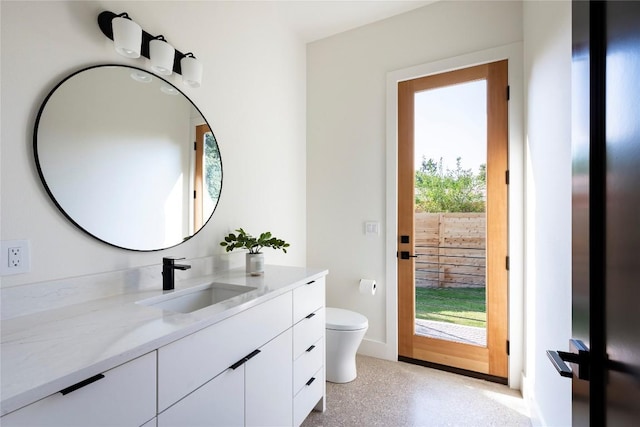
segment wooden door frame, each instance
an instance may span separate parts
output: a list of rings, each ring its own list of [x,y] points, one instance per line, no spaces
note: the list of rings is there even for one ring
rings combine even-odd
[[[507,338],[508,323],[507,306],[508,284],[507,268],[505,264],[507,254],[507,183],[504,178],[508,168],[508,98],[508,61],[503,60],[405,81],[398,83],[398,129],[399,151],[406,153],[398,159],[399,186],[398,191],[398,236],[403,235],[415,236],[414,175],[414,94],[431,89],[451,86],[462,83],[483,80],[487,82],[487,196],[486,204],[487,226],[486,256],[487,276],[486,292],[487,304],[487,345],[483,347],[415,335],[415,258],[405,260],[399,259],[400,266],[398,270],[399,354],[405,358],[415,359],[449,367],[467,370],[500,378],[506,378],[508,373]],[[413,236],[408,244],[399,242],[400,250],[415,253],[415,244]]]
[[[511,101],[509,105],[509,162],[510,166],[509,207],[509,250],[510,254],[509,287],[509,338],[510,344],[509,387],[526,389],[527,384],[523,375],[524,361],[524,248],[524,208],[525,146],[524,142],[523,109],[523,46],[521,42],[506,45],[392,71],[387,74],[386,119],[386,165],[385,254],[385,286],[380,288],[384,291],[386,314],[385,318],[384,337],[380,341],[364,340],[359,350],[365,354],[390,360],[398,360],[397,284],[397,170],[397,82],[427,75],[435,74],[479,64],[505,59],[509,59],[509,83],[511,90]]]
[[[199,230],[203,225],[204,220],[203,215],[204,185],[205,174],[204,167],[204,136],[207,133],[212,131],[206,123],[195,126],[195,157],[194,180],[194,196],[193,200],[194,212],[194,230]]]

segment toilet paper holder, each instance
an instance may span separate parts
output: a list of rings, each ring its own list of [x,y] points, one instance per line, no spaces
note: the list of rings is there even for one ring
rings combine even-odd
[[[359,286],[359,292],[362,294],[375,295],[377,284],[375,280],[373,279],[360,279]]]

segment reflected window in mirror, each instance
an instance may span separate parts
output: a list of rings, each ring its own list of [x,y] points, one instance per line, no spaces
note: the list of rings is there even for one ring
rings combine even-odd
[[[195,184],[194,203],[194,223],[196,228],[201,227],[208,212],[215,208],[221,190],[220,186],[222,181],[222,165],[217,143],[213,134],[208,125],[203,124],[196,126],[195,159],[196,163],[194,180]]]

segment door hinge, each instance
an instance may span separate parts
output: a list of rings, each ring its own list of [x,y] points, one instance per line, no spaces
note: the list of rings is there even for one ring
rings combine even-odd
[[[510,99],[510,86],[508,85],[506,89],[506,93],[507,101],[511,100]]]
[[[510,257],[508,256],[506,256],[506,270],[509,270],[510,268]]]
[[[507,170],[505,172],[505,181],[508,186],[510,182],[510,172],[511,171]]]
[[[506,351],[507,355],[510,355],[510,342],[508,339],[506,342]]]

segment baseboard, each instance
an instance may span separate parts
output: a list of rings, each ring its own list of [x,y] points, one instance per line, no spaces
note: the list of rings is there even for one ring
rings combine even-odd
[[[360,345],[357,353],[363,355],[391,361],[397,361],[397,354],[395,349],[390,349],[388,344],[386,343],[374,340],[364,339]]]
[[[547,426],[547,425],[542,416],[536,401],[534,391],[534,386],[533,381],[528,379],[523,373],[521,377],[522,391],[523,399],[524,399],[529,409],[529,414],[531,423],[533,427],[538,427]]]

